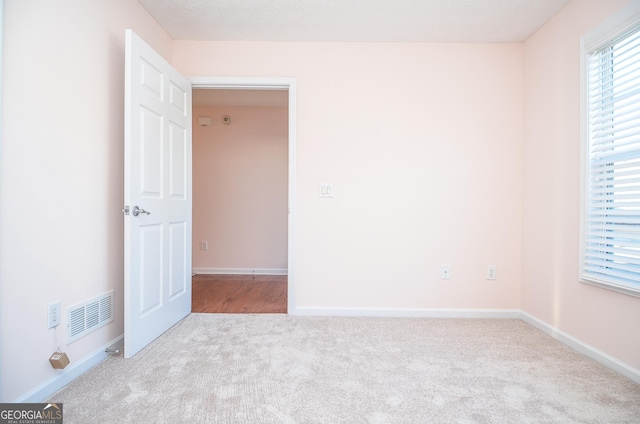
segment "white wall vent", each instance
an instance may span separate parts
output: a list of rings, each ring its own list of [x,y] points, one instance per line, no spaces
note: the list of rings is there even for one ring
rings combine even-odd
[[[70,343],[99,328],[114,320],[114,304],[113,300],[114,292],[110,291],[106,293],[84,302],[72,306],[67,309],[68,317],[67,323],[68,331],[67,343]]]

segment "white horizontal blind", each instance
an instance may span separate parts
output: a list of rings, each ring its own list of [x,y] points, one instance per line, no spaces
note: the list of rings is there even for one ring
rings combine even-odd
[[[588,86],[589,152],[585,246],[583,250],[582,278],[590,281],[628,288],[632,290],[640,290],[640,26],[591,53],[589,57]]]

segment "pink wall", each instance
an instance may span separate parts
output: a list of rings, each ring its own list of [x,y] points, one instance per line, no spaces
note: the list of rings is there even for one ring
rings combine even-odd
[[[431,44],[411,43],[278,43],[174,41],[173,63],[184,75],[297,77],[297,151],[296,306],[319,308],[519,308],[521,279],[522,131],[522,45]],[[319,199],[320,183],[334,183],[335,199]],[[451,263],[452,280],[439,280],[439,264]],[[498,281],[485,281],[486,265],[498,266]]]
[[[640,369],[640,340],[634,324],[640,320],[640,299],[578,283],[579,113],[579,38],[628,1],[575,0],[524,44],[328,43],[173,42],[135,0],[5,0],[2,133],[0,163],[0,401],[12,401],[57,375],[46,359],[59,344],[76,363],[122,334],[122,175],[124,28],[131,27],[186,75],[296,77],[298,82],[296,275],[298,308],[392,308],[524,309],[528,313],[633,366]],[[55,343],[53,331],[46,329],[46,305],[58,299],[66,307],[111,289],[116,290],[116,321],[69,346],[65,346],[65,316]],[[334,183],[335,199],[319,199],[319,184]],[[451,263],[452,280],[439,280],[439,264]],[[498,266],[498,281],[485,281],[486,265]]]
[[[524,44],[525,59],[524,102],[525,129],[524,135],[523,270],[522,305],[523,310],[538,318],[640,370],[640,334],[637,330],[637,324],[640,320],[640,299],[624,295],[578,282],[580,170],[580,38],[626,4],[627,0],[574,0]]]
[[[171,39],[135,0],[6,0],[4,22],[3,98],[0,181],[0,402],[12,401],[60,374],[52,369],[47,359],[58,345],[67,352],[73,366],[123,333],[123,218],[121,212],[123,197],[124,34],[126,28],[132,28],[166,58],[171,59]],[[116,291],[115,321],[66,347],[66,307],[113,289]],[[62,301],[63,314],[55,342],[53,330],[47,330],[47,304],[54,301]]]
[[[196,272],[204,272],[230,268],[287,270],[287,229],[288,207],[287,192],[288,182],[288,109],[279,107],[193,107],[193,266]],[[212,117],[213,126],[198,126],[198,116]],[[221,117],[228,114],[231,118],[231,125],[223,125]],[[208,241],[208,251],[200,250],[200,241]]]

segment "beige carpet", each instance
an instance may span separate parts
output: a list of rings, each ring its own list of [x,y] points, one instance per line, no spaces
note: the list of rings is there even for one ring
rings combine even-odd
[[[192,314],[133,358],[112,357],[88,372],[52,397],[49,401],[64,402],[65,424],[113,423],[492,423],[640,423],[640,386],[620,376],[519,320],[495,320],[299,317],[283,315],[222,315]]]

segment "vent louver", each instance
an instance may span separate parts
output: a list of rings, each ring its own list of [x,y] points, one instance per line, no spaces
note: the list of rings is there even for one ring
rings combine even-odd
[[[70,343],[95,330],[113,321],[113,291],[111,291],[92,299],[75,305],[68,308],[68,338],[67,343]]]

